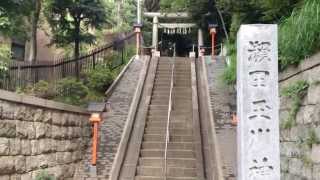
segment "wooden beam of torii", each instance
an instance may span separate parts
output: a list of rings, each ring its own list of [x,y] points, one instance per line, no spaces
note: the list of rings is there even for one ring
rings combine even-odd
[[[159,27],[159,29],[162,28],[191,28],[196,26],[196,24],[194,23],[159,23],[158,29]]]
[[[186,19],[190,17],[188,13],[184,12],[178,13],[168,13],[152,12],[145,12],[144,15],[145,17],[150,18],[158,17],[159,18],[180,19]]]

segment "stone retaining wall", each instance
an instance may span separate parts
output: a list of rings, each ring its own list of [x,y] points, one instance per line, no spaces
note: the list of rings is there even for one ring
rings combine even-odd
[[[299,110],[296,117],[296,123],[290,128],[281,128],[281,167],[282,175],[281,180],[320,180],[320,144],[316,141],[320,140],[320,66],[317,65],[320,63],[320,53],[308,59],[307,59],[297,67],[292,67],[280,74],[280,90],[300,80],[306,80],[310,85],[307,94],[303,100],[302,105]],[[280,120],[282,124],[287,118],[293,102],[288,98],[281,96]],[[316,137],[312,137],[312,133],[316,135]]]
[[[0,90],[0,180],[34,180],[37,175],[42,171],[46,171],[50,174],[54,175],[57,179],[64,179],[73,178],[75,172],[75,168],[82,159],[83,153],[87,146],[91,136],[90,125],[88,121],[89,115],[86,111],[80,108],[38,98],[27,96],[19,95],[9,92]]]

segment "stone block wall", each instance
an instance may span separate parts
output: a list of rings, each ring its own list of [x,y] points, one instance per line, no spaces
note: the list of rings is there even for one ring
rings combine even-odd
[[[294,125],[290,128],[281,128],[280,136],[281,146],[281,180],[320,180],[320,124],[320,65],[320,54],[318,54],[308,59],[307,59],[297,67],[292,67],[280,74],[280,90],[291,85],[300,80],[304,80],[308,82],[310,86],[309,86],[307,94],[304,98],[297,114]],[[291,99],[281,96],[280,117],[281,124],[288,118],[288,115],[293,103]]]
[[[41,171],[45,171],[52,175],[57,179],[69,179],[73,178],[76,168],[83,157],[84,151],[89,144],[91,134],[90,123],[88,122],[89,114],[84,110],[76,107],[28,96],[19,95],[9,92],[0,90],[0,180],[33,180]]]

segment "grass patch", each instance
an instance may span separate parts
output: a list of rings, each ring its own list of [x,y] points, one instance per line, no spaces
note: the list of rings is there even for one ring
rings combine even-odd
[[[55,180],[56,178],[48,173],[47,171],[41,171],[40,173],[36,175],[35,180]]]
[[[279,28],[279,55],[280,65],[281,69],[285,69],[288,66],[293,64],[296,65],[298,64],[307,57],[310,56],[320,49],[320,22],[320,0],[305,0],[304,4],[300,7],[295,9],[290,17],[284,20],[281,24]]]
[[[282,90],[281,95],[291,99],[293,103],[292,103],[288,118],[286,119],[282,125],[282,128],[286,129],[290,129],[292,127],[296,124],[296,116],[299,110],[303,99],[307,93],[307,91],[309,87],[309,83],[306,81],[298,81],[293,84],[289,86]]]
[[[320,144],[320,140],[318,136],[317,138],[317,135],[314,129],[311,129],[308,134],[308,136],[305,142],[308,147],[311,148],[313,148],[311,147],[315,144]]]
[[[236,84],[237,74],[237,67],[236,69],[237,63],[237,59],[236,48],[235,43],[227,43],[226,48],[227,46],[228,53],[227,51],[227,55],[229,58],[230,62],[229,66],[226,67],[222,75],[222,79],[225,84],[230,85],[232,86]]]
[[[308,167],[311,167],[313,162],[311,158],[309,156],[305,155],[303,155],[301,159],[304,165]]]

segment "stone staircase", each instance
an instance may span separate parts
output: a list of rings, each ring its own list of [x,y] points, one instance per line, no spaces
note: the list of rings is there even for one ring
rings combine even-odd
[[[170,143],[168,144],[167,165],[167,180],[194,180],[198,179],[197,176],[196,157],[194,143],[192,112],[192,103],[191,72],[191,66],[190,61],[184,58],[176,58],[175,65],[175,84],[173,92],[173,108],[170,126]],[[136,171],[136,180],[164,180],[164,161],[166,128],[168,108],[171,76],[172,59],[163,57],[159,59],[152,95],[147,117],[138,164]]]

